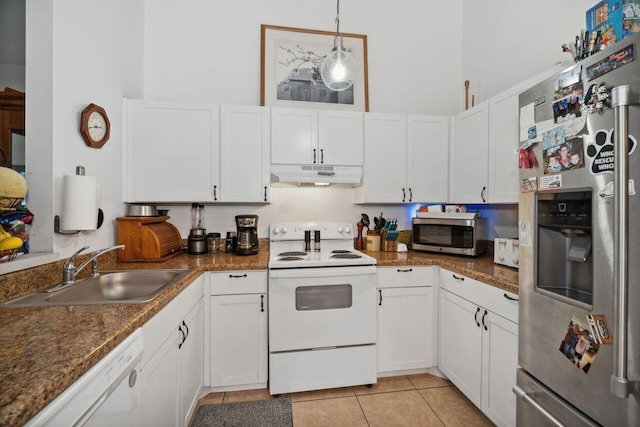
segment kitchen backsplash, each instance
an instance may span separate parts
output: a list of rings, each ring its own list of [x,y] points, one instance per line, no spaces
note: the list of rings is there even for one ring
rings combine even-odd
[[[411,229],[411,221],[417,209],[424,204],[414,203],[387,205],[353,205],[353,189],[344,187],[272,187],[272,203],[265,205],[241,205],[235,204],[205,205],[205,227],[208,232],[219,232],[224,236],[227,231],[236,231],[235,216],[242,214],[259,214],[258,229],[258,236],[262,238],[268,237],[269,225],[273,223],[314,220],[333,221],[348,221],[354,224],[360,220],[362,213],[367,213],[370,218],[377,217],[382,213],[385,218],[394,218],[398,220],[398,230]],[[495,227],[517,229],[518,207],[514,204],[503,204],[501,205],[468,205],[470,211],[480,211],[482,216],[487,218],[488,240],[497,237]],[[169,209],[169,222],[176,226],[184,239],[188,236],[191,225],[191,204],[157,205],[161,209]]]

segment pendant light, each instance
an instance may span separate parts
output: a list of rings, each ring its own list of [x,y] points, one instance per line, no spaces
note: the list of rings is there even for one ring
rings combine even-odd
[[[337,16],[335,21],[337,25],[336,35],[334,38],[334,47],[330,53],[323,59],[320,70],[321,76],[324,84],[330,89],[334,91],[341,91],[349,89],[353,84],[356,77],[357,65],[356,61],[352,55],[343,47],[343,38],[339,30],[339,0],[337,0]]]

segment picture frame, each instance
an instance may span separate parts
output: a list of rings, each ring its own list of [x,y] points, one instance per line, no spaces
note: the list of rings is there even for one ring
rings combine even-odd
[[[368,98],[367,41],[366,35],[342,33],[344,47],[352,53],[358,66],[357,77],[352,88],[339,92],[331,91],[322,82],[319,71],[322,60],[333,48],[336,33],[324,31],[268,25],[262,24],[261,29],[261,83],[260,106],[296,107],[361,111],[369,111]]]

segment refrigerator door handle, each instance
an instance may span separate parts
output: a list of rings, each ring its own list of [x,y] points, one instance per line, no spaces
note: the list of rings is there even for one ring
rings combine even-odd
[[[627,398],[629,394],[640,392],[640,381],[630,381],[627,377],[627,360],[628,282],[628,224],[629,220],[628,191],[628,149],[627,144],[629,127],[628,110],[630,105],[640,105],[640,92],[632,91],[627,84],[612,88],[611,94],[612,104],[614,111],[614,202],[615,207],[614,226],[614,321],[615,339],[613,365],[613,371],[610,381],[610,390],[612,394],[622,398]]]
[[[554,425],[558,427],[564,427],[564,424],[551,414],[551,413],[535,400],[535,393],[531,388],[527,387],[514,386],[512,390],[516,395],[516,396],[529,404],[537,410],[541,414],[550,422]]]

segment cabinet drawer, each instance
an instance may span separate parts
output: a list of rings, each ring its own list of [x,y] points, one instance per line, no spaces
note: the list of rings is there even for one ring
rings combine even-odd
[[[434,267],[429,266],[425,267],[407,266],[401,266],[397,267],[377,267],[377,288],[404,287],[427,286],[433,286],[434,282]]]
[[[267,292],[267,273],[263,270],[251,270],[249,271],[227,271],[223,272],[209,273],[211,295],[251,294]]]
[[[518,323],[518,295],[496,287],[483,283],[460,274],[449,271],[444,269],[440,269],[440,287],[449,291],[475,304],[483,307],[513,322]],[[505,297],[506,294],[509,298]]]

